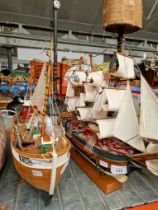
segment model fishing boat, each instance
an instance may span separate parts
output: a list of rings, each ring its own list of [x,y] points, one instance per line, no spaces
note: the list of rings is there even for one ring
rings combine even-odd
[[[13,157],[14,164],[17,171],[23,179],[33,186],[37,188],[45,191],[52,195],[55,187],[58,183],[63,172],[68,164],[69,158],[70,143],[66,137],[65,138],[64,130],[58,118],[58,114],[55,107],[55,104],[50,102],[49,106],[47,108],[47,101],[52,99],[52,84],[50,84],[51,68],[51,63],[47,69],[44,63],[43,69],[40,76],[39,81],[36,87],[35,91],[30,100],[30,111],[27,118],[25,122],[15,122],[14,127],[11,133],[11,145]],[[49,116],[48,116],[46,108],[50,109],[49,110]]]
[[[55,107],[56,105],[50,102],[49,106],[47,107],[47,101],[52,99],[52,85],[50,80],[51,72],[51,64],[47,69],[44,63],[43,69],[40,76],[39,81],[33,94],[30,100],[30,112],[28,113],[28,117],[25,122],[15,122],[14,127],[11,133],[11,145],[13,157],[14,164],[17,171],[21,176],[25,180],[30,184],[38,189],[40,189],[49,192],[50,195],[54,193],[54,189],[59,181],[62,174],[68,164],[69,158],[70,143],[66,137],[65,138],[64,130],[58,118],[58,114]],[[47,108],[49,109],[49,115],[46,109]]]
[[[22,119],[14,121],[14,126],[11,132],[11,146],[13,157],[14,164],[17,171],[23,179],[31,185],[38,189],[45,191],[49,193],[49,195],[53,195],[54,193],[55,186],[59,183],[61,176],[68,164],[70,154],[69,154],[71,145],[69,141],[66,137],[62,124],[59,118],[59,113],[57,105],[56,93],[57,77],[56,79],[57,63],[57,41],[55,37],[54,42],[54,65],[52,65],[52,46],[49,54],[49,65],[44,64],[37,84],[33,94],[28,102],[30,107],[28,114],[24,122]],[[56,37],[57,32],[56,21],[54,31]],[[56,8],[54,12],[57,12],[57,8]],[[52,82],[52,77],[54,79]],[[57,17],[57,14],[54,16]]]

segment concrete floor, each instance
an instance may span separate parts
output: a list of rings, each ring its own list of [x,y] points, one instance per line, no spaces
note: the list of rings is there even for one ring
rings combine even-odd
[[[123,189],[120,190],[109,195],[105,195],[81,170],[71,159],[69,166],[66,170],[59,185],[56,190],[52,200],[49,200],[48,194],[35,189],[29,185],[25,183],[21,184],[18,183],[19,177],[14,168],[11,158],[10,158],[5,165],[4,169],[1,173],[0,180],[0,207],[4,206],[10,208],[10,210],[112,210],[123,209],[126,207],[147,203],[158,200],[158,178],[146,171],[140,172],[133,172],[130,176],[128,182],[124,184]]]

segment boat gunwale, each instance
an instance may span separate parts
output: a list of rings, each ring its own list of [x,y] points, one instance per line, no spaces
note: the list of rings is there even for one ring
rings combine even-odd
[[[26,157],[31,158],[50,159],[52,158],[51,152],[44,154],[35,154],[24,151],[21,150],[17,148],[16,143],[16,141],[14,136],[14,132],[12,129],[10,133],[11,143],[12,146],[18,154]],[[63,155],[65,153],[69,151],[70,151],[71,147],[71,144],[67,137],[64,136],[65,140],[66,138],[67,143],[66,147],[63,149],[61,150],[63,151],[58,151],[56,150],[57,155],[58,157]]]
[[[110,153],[111,152],[101,150],[94,146],[92,148],[92,152],[93,152],[97,155],[102,157],[103,158],[104,158],[115,161],[118,162],[116,161],[121,162],[119,161],[123,162],[127,162],[129,161],[129,157],[124,155],[125,156],[121,155],[119,155],[115,154],[117,155]],[[73,137],[77,139],[79,142],[85,146],[86,146],[86,144],[84,140],[80,137],[78,136],[74,133],[72,133],[72,140],[73,138]],[[108,157],[111,156],[111,158]],[[109,154],[104,154],[107,153]],[[75,141],[74,139],[73,141]]]

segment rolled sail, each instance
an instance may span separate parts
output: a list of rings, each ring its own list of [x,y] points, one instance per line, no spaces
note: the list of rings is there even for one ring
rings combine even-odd
[[[145,138],[154,139],[158,141],[158,98],[153,91],[143,76],[141,76],[141,104],[140,123],[140,136],[144,137]]]
[[[142,28],[142,10],[143,12],[142,5],[142,0],[104,0],[103,13],[103,24],[105,28],[105,30],[110,32],[117,33],[121,30],[120,29],[124,32],[122,33],[132,33],[137,31]]]

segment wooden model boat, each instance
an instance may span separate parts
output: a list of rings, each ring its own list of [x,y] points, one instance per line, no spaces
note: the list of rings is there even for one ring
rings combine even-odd
[[[41,154],[40,148],[41,138],[36,139],[33,146],[24,146],[22,149],[18,148],[17,143],[16,135],[14,131],[12,131],[11,136],[11,144],[14,164],[17,171],[23,179],[27,181],[28,183],[36,188],[47,192],[51,195],[54,193],[54,189],[55,187],[59,182],[62,174],[67,166],[69,161],[69,157],[70,143],[65,137],[61,137],[54,147],[52,151],[45,154]],[[23,131],[20,135],[24,135]]]
[[[52,98],[53,94],[52,89],[52,82],[50,78],[52,74],[52,67],[51,63],[48,67],[45,62],[38,83],[34,92],[29,101],[30,109],[26,121],[14,121],[14,128],[11,132],[11,146],[13,157],[14,164],[17,171],[23,179],[33,186],[37,188],[45,191],[52,195],[54,192],[55,187],[58,183],[69,161],[69,153],[71,145],[69,141],[65,136],[63,128],[58,117],[58,113],[55,102],[53,104]],[[46,104],[49,100],[49,105]],[[48,112],[48,108],[49,110],[49,115]]]
[[[74,113],[73,118],[69,117],[65,118],[65,125],[67,128],[67,134],[73,144],[81,154],[102,171],[110,173],[113,175],[124,175],[129,173],[132,168],[147,167],[150,171],[156,175],[158,175],[157,158],[157,143],[158,136],[157,127],[158,103],[158,99],[142,75],[141,78],[141,96],[140,102],[141,110],[139,123],[129,82],[125,90],[110,86],[104,80],[103,72],[96,71],[73,70],[73,72],[68,80],[67,96],[66,98],[67,110]],[[115,77],[120,77],[127,80],[134,78],[134,65],[132,59],[117,53],[118,64],[119,63],[117,71],[112,71],[111,74]],[[83,92],[78,93],[75,92],[76,88],[75,86],[80,86]],[[149,115],[152,113],[152,117],[149,122]],[[84,73],[86,77],[82,77]],[[148,110],[152,110],[150,114]],[[76,120],[74,117],[76,114]]]

